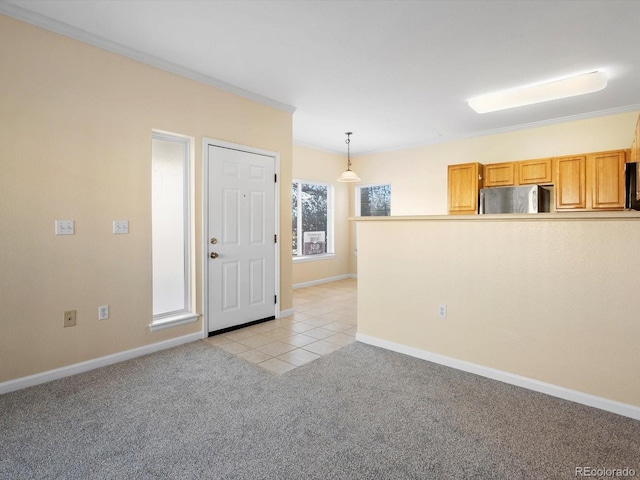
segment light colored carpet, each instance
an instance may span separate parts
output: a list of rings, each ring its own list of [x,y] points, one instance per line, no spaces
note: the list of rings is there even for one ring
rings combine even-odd
[[[200,341],[101,369],[0,396],[0,479],[461,479],[575,479],[575,467],[633,468],[640,477],[640,422],[359,343],[355,343],[282,375],[275,375]]]

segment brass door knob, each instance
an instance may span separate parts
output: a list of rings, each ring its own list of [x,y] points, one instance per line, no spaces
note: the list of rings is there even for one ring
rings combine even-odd
[[[211,252],[210,254],[210,258],[213,259],[214,259],[218,258],[219,254],[215,252]]]

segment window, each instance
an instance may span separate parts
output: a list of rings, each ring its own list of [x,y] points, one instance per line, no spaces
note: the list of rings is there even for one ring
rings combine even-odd
[[[310,259],[319,258],[328,254],[333,254],[333,190],[330,184],[307,182],[294,180],[292,184],[292,247],[294,260],[304,258]]]
[[[182,136],[159,133],[152,133],[152,252],[153,322],[149,327],[153,330],[195,321],[197,317],[192,311],[192,280],[191,233],[191,170],[192,148],[191,139]]]
[[[391,186],[388,184],[361,186],[356,187],[356,216],[390,216],[390,206]]]

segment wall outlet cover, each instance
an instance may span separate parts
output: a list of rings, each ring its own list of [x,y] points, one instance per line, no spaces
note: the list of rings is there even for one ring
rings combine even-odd
[[[98,319],[101,320],[105,320],[109,318],[109,307],[108,305],[98,306]]]
[[[76,310],[70,310],[64,312],[64,327],[71,327],[76,325]]]

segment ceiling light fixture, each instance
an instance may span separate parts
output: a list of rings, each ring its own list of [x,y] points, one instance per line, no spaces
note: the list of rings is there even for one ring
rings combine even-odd
[[[555,100],[599,91],[607,87],[607,77],[604,71],[595,71],[550,82],[503,91],[474,97],[468,101],[469,106],[478,113],[485,113],[532,104]]]
[[[337,180],[339,182],[358,182],[361,180],[351,169],[350,150],[349,146],[350,142],[350,135],[352,135],[352,132],[346,132],[347,138],[345,142],[348,148],[348,163],[347,170],[343,172]]]

